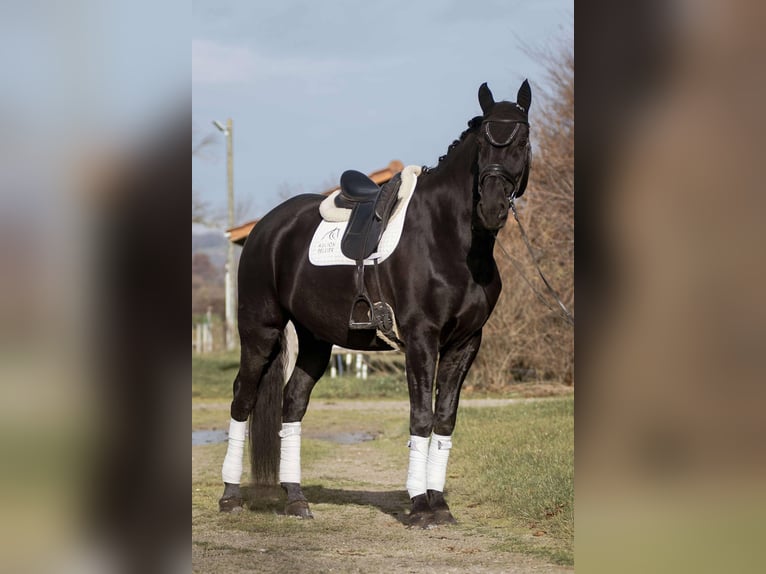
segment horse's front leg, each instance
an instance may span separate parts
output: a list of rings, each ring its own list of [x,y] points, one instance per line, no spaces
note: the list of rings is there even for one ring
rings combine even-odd
[[[475,358],[481,344],[481,330],[461,343],[442,350],[438,366],[436,398],[433,433],[427,459],[427,497],[436,524],[448,524],[456,522],[443,495],[446,479],[446,470],[452,443],[452,434],[455,426],[460,390],[470,367]]]
[[[406,342],[406,366],[410,404],[410,436],[408,446],[410,450],[406,487],[411,500],[411,508],[408,525],[417,528],[428,528],[434,525],[434,516],[429,503],[427,493],[427,470],[429,443],[433,425],[432,391],[437,359],[437,334],[421,331]]]

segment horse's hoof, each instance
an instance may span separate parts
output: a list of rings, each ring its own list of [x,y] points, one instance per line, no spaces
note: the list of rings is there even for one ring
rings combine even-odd
[[[407,524],[407,528],[429,529],[435,527],[434,516],[426,494],[424,493],[411,498],[411,508]]]
[[[455,524],[458,522],[451,513],[449,509],[438,509],[433,512],[434,516],[434,523],[437,525],[442,525]]]
[[[238,512],[243,510],[243,499],[238,497],[228,497],[226,498],[221,498],[219,501],[219,512]]]
[[[451,513],[448,505],[444,497],[443,492],[434,490],[428,490],[427,495],[428,501],[433,513],[435,524],[439,525],[456,524],[457,522]]]
[[[312,519],[314,518],[309,508],[308,502],[304,500],[295,500],[287,504],[285,508],[285,515],[290,516],[294,516],[303,519]]]
[[[413,528],[418,529],[430,529],[435,527],[436,525],[433,512],[429,511],[422,512],[417,512],[409,514],[407,527],[411,529]]]

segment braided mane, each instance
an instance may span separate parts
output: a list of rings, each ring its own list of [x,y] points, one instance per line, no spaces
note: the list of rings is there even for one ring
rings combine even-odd
[[[448,147],[447,153],[439,157],[437,167],[441,164],[458,145],[463,142],[467,135],[476,131],[480,126],[483,120],[483,116],[476,116],[468,121],[466,130],[461,133],[458,139],[454,140]],[[424,174],[436,168],[423,166]]]

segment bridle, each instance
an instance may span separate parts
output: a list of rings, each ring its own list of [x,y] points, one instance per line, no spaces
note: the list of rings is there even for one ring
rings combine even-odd
[[[479,175],[479,197],[481,197],[482,188],[486,179],[490,177],[499,177],[511,185],[513,191],[508,195],[509,207],[519,227],[522,238],[529,253],[545,286],[555,299],[563,313],[562,317],[574,327],[574,317],[564,304],[556,291],[542,272],[534,254],[531,243],[518,215],[514,201],[519,190],[518,183],[524,180],[529,168],[529,161],[530,145],[527,141],[524,168],[518,180],[501,164],[497,163],[489,164],[482,169]],[[529,125],[527,120],[496,119],[482,121],[482,132],[486,140],[494,147],[502,148],[511,145],[518,132],[520,125]],[[492,134],[488,124],[493,122],[512,124],[516,124],[510,135],[502,141],[498,141]],[[541,301],[552,310],[553,308],[530,282],[518,265],[515,259],[508,253],[503,244],[499,243],[500,247],[526,282]]]
[[[504,119],[487,119],[482,122],[482,132],[486,140],[494,147],[501,148],[510,146],[517,134],[521,125],[529,125],[528,120]],[[498,177],[511,186],[511,192],[508,197],[509,202],[513,202],[519,190],[519,182],[523,180],[529,165],[529,143],[528,141],[526,146],[527,154],[525,161],[524,169],[517,180],[506,168],[503,164],[497,163],[488,164],[480,171],[478,189],[480,198],[482,194],[482,189],[487,178],[494,177]],[[492,134],[488,124],[493,123],[516,124],[508,137],[501,141],[497,140]]]

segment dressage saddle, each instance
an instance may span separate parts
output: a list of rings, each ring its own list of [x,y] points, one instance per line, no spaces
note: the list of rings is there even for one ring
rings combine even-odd
[[[394,207],[401,182],[401,175],[397,174],[381,188],[366,175],[353,169],[343,172],[340,180],[341,190],[335,200],[336,207],[352,209],[349,221],[341,243],[341,251],[347,257],[356,261],[364,260],[374,253],[377,248],[383,232]]]
[[[400,172],[381,187],[364,174],[354,170],[348,170],[341,175],[340,182],[341,190],[334,201],[337,207],[351,209],[349,221],[341,241],[341,250],[344,255],[356,262],[356,282],[357,294],[352,307],[349,322],[349,328],[354,330],[379,329],[385,333],[391,331],[393,324],[393,316],[390,306],[382,302],[373,304],[367,291],[364,280],[364,260],[370,257],[377,250],[381,237],[395,206],[401,181]],[[374,261],[379,294],[382,299],[377,271],[377,260]]]

